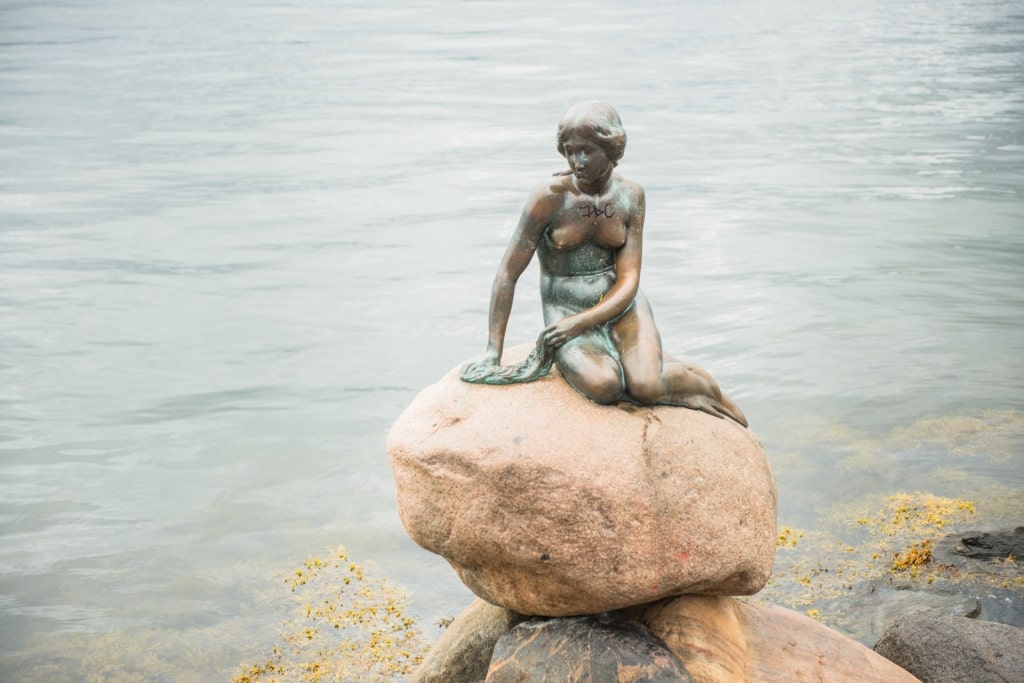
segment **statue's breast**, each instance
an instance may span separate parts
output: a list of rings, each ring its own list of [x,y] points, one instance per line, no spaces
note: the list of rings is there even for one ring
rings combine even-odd
[[[614,250],[622,247],[626,240],[626,213],[618,209],[612,202],[596,203],[586,200],[577,200],[568,204],[559,214],[545,233],[546,240],[553,249],[560,251],[573,250],[585,244],[593,244],[605,249]]]

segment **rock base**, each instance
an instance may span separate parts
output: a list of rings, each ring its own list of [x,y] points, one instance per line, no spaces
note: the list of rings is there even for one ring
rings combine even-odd
[[[624,615],[642,625],[659,638],[682,663],[690,676],[700,683],[919,683],[918,679],[889,660],[858,643],[800,614],[783,608],[752,605],[732,597],[680,596],[648,605],[622,610]],[[488,673],[481,660],[491,656],[503,626],[524,618],[505,609],[477,600],[453,623],[442,637],[444,648],[431,650],[423,664],[411,679],[412,683],[480,683]],[[453,666],[458,662],[474,662],[470,667]],[[465,655],[466,650],[477,651],[475,656]],[[481,633],[492,634],[483,640]]]

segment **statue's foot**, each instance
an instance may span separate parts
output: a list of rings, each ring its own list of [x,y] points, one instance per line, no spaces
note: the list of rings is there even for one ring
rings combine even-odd
[[[728,416],[743,426],[748,428],[748,422],[742,410],[729,398],[723,395],[720,402],[722,407]]]
[[[686,407],[704,412],[721,419],[730,419],[745,427],[749,426],[745,416],[739,408],[729,399],[723,396],[720,401],[705,395],[697,395],[687,399],[683,404]]]

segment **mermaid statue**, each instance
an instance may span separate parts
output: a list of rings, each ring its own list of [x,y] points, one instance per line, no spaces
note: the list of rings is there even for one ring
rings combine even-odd
[[[463,366],[459,375],[465,382],[495,384],[525,383],[545,376],[556,362],[565,380],[581,394],[600,405],[626,401],[644,405],[670,405],[691,408],[747,426],[746,418],[737,405],[722,393],[712,376],[701,367],[666,357],[650,306],[639,287],[645,207],[645,192],[640,185],[617,174],[614,169],[626,150],[626,134],[616,110],[603,103],[582,103],[571,108],[558,125],[557,148],[570,166],[537,188],[529,197],[494,279],[489,310],[489,337],[485,354]],[[541,295],[545,327],[527,359],[514,365],[500,365],[516,284],[536,252],[541,270]]]

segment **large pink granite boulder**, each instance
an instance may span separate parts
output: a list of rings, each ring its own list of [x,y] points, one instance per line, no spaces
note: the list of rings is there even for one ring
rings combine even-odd
[[[752,594],[770,578],[776,539],[776,488],[764,450],[752,432],[731,421],[680,407],[597,406],[577,393],[554,370],[549,377],[530,384],[492,386],[463,383],[455,370],[420,393],[394,424],[388,438],[388,450],[396,483],[400,515],[412,540],[445,558],[474,593],[490,602],[524,614],[554,616],[596,613],[685,593],[727,595]]]

